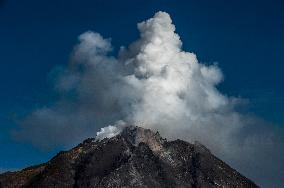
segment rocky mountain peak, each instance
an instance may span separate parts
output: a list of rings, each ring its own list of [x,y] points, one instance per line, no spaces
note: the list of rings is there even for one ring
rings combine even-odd
[[[138,147],[139,143],[144,143],[150,147],[152,151],[160,151],[162,148],[163,143],[167,140],[165,139],[164,139],[160,136],[159,132],[154,133],[154,132],[149,129],[145,129],[137,126],[127,126],[129,127],[125,127],[121,133],[121,136],[133,145]]]
[[[90,138],[72,149],[68,151],[61,152],[45,164],[32,167],[16,172],[9,172],[0,175],[0,188],[36,187],[81,188],[106,187],[141,187],[145,188],[150,187],[186,187],[193,188],[198,187],[211,188],[215,187],[232,188],[232,187],[239,188],[247,187],[251,188],[258,187],[254,183],[211,154],[207,148],[198,142],[191,144],[182,140],[168,141],[160,136],[158,132],[154,132],[150,130],[135,126],[127,126],[118,134],[111,138],[105,138],[101,140]]]

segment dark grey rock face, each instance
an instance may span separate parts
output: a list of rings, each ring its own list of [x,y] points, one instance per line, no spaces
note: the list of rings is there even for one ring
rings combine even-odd
[[[163,187],[214,188],[212,187],[233,188],[253,188],[258,186],[248,179],[243,176],[210,153],[210,151],[199,143],[192,144],[179,140],[169,142],[160,137],[158,133],[153,133],[152,130],[131,126],[124,129],[122,133],[115,137],[98,141],[94,139],[87,139],[81,144],[67,152],[60,152],[46,164],[29,168],[18,172],[0,174],[0,187],[6,188],[25,187],[44,188],[48,187],[67,188],[122,187],[143,187],[148,188]]]

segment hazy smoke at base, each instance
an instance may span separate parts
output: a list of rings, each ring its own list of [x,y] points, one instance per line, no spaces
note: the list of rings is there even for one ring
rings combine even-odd
[[[222,74],[217,65],[206,66],[198,62],[195,54],[183,51],[181,47],[182,43],[179,36],[175,32],[175,28],[169,15],[164,12],[157,12],[153,18],[138,24],[141,37],[127,48],[122,47],[118,57],[113,57],[108,55],[112,48],[109,39],[104,39],[100,34],[89,31],[79,36],[80,43],[75,47],[72,58],[68,68],[57,70],[58,78],[54,88],[62,97],[53,105],[36,110],[21,122],[22,130],[14,133],[16,137],[33,143],[42,147],[69,146],[87,137],[94,137],[97,131],[101,128],[114,123],[118,120],[157,130],[164,136],[173,139],[179,138],[190,141],[198,140],[211,149],[213,153],[217,155],[250,177],[265,183],[283,176],[284,162],[280,156],[284,154],[283,148],[283,137],[267,127],[267,123],[238,113],[235,109],[240,99],[230,98],[222,94],[216,89],[216,85],[222,81]],[[117,128],[108,127],[99,132],[98,139],[111,136],[117,133]],[[277,167],[275,163],[269,164],[267,160],[268,153],[271,158],[278,163]],[[273,147],[279,148],[277,152]],[[264,168],[266,172],[261,171]]]

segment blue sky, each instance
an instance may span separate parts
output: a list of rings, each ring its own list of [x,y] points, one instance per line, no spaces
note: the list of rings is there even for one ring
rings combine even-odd
[[[237,96],[248,99],[248,106],[244,109],[249,113],[254,114],[278,125],[284,127],[284,84],[283,80],[284,58],[284,1],[280,0],[267,1],[255,0],[247,1],[243,0],[231,2],[224,0],[210,1],[190,1],[186,0],[174,1],[170,0],[104,1],[85,0],[81,1],[45,0],[40,1],[32,0],[23,1],[8,0],[1,2],[0,13],[0,127],[0,170],[11,169],[16,169],[46,161],[61,148],[56,148],[51,151],[42,151],[29,144],[15,141],[10,135],[11,129],[17,129],[17,121],[37,107],[52,102],[56,97],[51,90],[51,84],[47,74],[57,65],[66,65],[73,47],[77,42],[77,36],[89,29],[100,33],[107,38],[111,36],[115,54],[121,45],[127,45],[138,37],[136,23],[147,19],[160,10],[168,12],[171,16],[183,43],[183,49],[196,53],[199,60],[204,63],[210,63],[217,62],[225,77],[225,81],[218,87],[221,91],[229,96]]]

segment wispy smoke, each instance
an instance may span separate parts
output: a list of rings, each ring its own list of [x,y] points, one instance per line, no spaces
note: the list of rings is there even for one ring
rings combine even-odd
[[[264,185],[269,185],[269,181],[274,181],[274,186],[279,177],[283,177],[284,162],[283,158],[284,150],[283,137],[280,130],[276,132],[268,123],[240,113],[236,109],[241,99],[225,96],[216,89],[216,85],[222,81],[223,77],[221,72],[217,65],[207,66],[198,62],[195,54],[183,51],[180,37],[175,32],[175,28],[169,15],[164,12],[159,12],[152,18],[137,25],[140,32],[140,38],[126,48],[122,47],[117,58],[107,55],[112,49],[109,39],[104,39],[100,34],[89,31],[79,36],[79,43],[75,48],[68,68],[57,71],[57,81],[54,88],[63,97],[52,105],[38,109],[32,113],[21,122],[22,129],[14,133],[17,138],[25,140],[42,147],[69,146],[87,137],[94,137],[99,129],[114,123],[119,120],[160,131],[162,135],[170,139],[182,139],[190,141],[197,140],[210,148],[212,152],[245,174]],[[106,127],[98,134],[98,138],[111,136],[117,133],[118,127]]]

